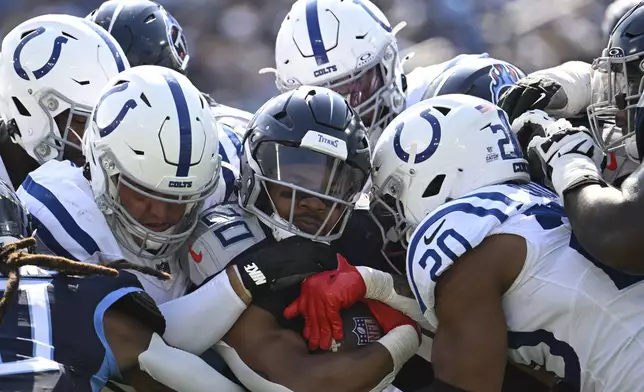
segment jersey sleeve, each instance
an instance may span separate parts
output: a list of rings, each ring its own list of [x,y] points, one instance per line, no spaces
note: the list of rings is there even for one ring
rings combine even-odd
[[[422,311],[430,323],[437,327],[437,321],[434,313],[436,284],[441,275],[453,265],[457,259],[480,244],[494,229],[516,213],[523,204],[510,198],[504,193],[491,191],[471,194],[459,199],[454,200],[440,207],[425,218],[415,230],[410,239],[407,255],[407,273],[409,282]]]
[[[57,161],[53,160],[46,163],[31,173],[19,188],[17,194],[30,212],[40,244],[56,255],[80,261],[96,263],[113,261],[123,258],[120,248],[103,215],[96,203],[89,183],[84,177],[81,169],[74,166],[68,161]]]
[[[196,285],[202,284],[205,279],[216,274],[221,271],[233,260],[244,251],[265,239],[266,235],[255,218],[244,213],[236,203],[226,203],[215,206],[203,211],[200,215],[197,227],[188,241],[187,251],[180,255],[189,272],[191,281]]]
[[[564,106],[555,110],[546,108],[548,113],[552,116],[558,118],[566,118],[574,116],[585,111],[590,104],[591,92],[592,68],[590,64],[579,61],[571,61],[558,66],[534,72],[528,76],[537,76],[546,77],[557,82],[561,85],[565,95],[566,102]],[[555,101],[557,97],[553,97]]]

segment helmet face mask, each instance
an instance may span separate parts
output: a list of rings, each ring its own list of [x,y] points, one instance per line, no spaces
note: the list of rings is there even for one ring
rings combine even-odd
[[[299,235],[316,239],[328,240],[342,233],[349,215],[347,212],[352,208],[361,190],[360,185],[366,182],[364,174],[358,169],[353,168],[340,159],[304,148],[291,146],[267,141],[259,144],[254,153],[255,162],[259,165],[259,172],[254,174],[255,182],[261,185],[265,199],[263,205],[250,206],[249,210],[267,220],[274,220],[273,224],[280,229],[292,232],[297,231]]]
[[[588,109],[588,115],[593,136],[600,148],[606,154],[625,147],[632,143],[636,128],[637,114],[642,110],[639,105],[644,87],[644,72],[639,68],[644,66],[644,51],[630,56],[623,56],[622,48],[612,48],[604,51],[605,56],[596,59],[593,64],[594,75],[591,85],[591,93],[592,101]],[[611,127],[606,132],[606,126]]]
[[[634,161],[641,161],[644,150],[644,106],[642,95],[644,88],[644,35],[642,31],[644,24],[644,7],[640,4],[626,13],[612,31],[607,47],[603,50],[602,55],[593,62],[593,74],[591,82],[591,103],[587,111],[593,136],[597,144],[605,154],[621,149],[625,150],[627,156]]]

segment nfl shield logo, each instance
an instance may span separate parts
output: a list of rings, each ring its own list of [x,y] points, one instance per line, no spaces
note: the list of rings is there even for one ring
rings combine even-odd
[[[366,345],[373,342],[377,341],[381,336],[379,325],[377,323],[373,318],[367,317],[360,317],[358,318],[353,318],[354,322],[354,327],[352,331],[358,339],[357,345]]]

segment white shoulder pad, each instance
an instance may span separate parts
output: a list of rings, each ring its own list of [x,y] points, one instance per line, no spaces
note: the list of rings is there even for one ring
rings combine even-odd
[[[246,213],[234,202],[214,206],[200,213],[199,223],[188,241],[188,250],[179,256],[185,259],[184,263],[189,265],[190,279],[194,284],[199,285],[206,279],[222,270],[242,252],[265,239],[266,235],[255,217]]]
[[[123,258],[122,252],[103,215],[96,203],[89,183],[83,175],[83,170],[66,161],[51,160],[41,166],[30,174],[19,188],[17,194],[32,215],[41,245],[45,246],[54,254],[80,261],[97,263],[118,260]]]
[[[494,231],[498,233],[498,227],[511,217],[523,213],[532,205],[549,202],[545,195],[537,195],[537,191],[524,185],[520,186],[498,185],[479,189],[461,198],[446,203],[430,214],[422,221],[411,236],[407,254],[407,272],[410,285],[426,318],[435,326],[437,321],[434,312],[435,298],[434,289],[439,276],[452,266],[458,258],[478,245]]]
[[[579,61],[570,61],[558,66],[534,72],[528,76],[537,76],[546,77],[557,82],[561,85],[567,100],[566,106],[561,109],[553,110],[546,108],[546,112],[550,115],[557,118],[565,118],[572,117],[582,112],[586,113],[586,108],[590,105],[591,93],[592,65]]]

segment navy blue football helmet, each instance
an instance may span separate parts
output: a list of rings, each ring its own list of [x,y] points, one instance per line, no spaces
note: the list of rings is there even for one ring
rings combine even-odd
[[[280,236],[297,235],[319,241],[331,241],[340,237],[350,214],[356,204],[369,177],[371,169],[369,145],[366,129],[359,116],[341,95],[327,88],[303,86],[270,99],[258,110],[248,125],[244,140],[240,166],[239,199],[240,205],[272,229],[276,239]]]
[[[122,47],[132,67],[142,65],[156,65],[166,67],[185,74],[190,57],[187,43],[180,25],[161,5],[149,0],[107,0],[97,9],[91,12],[86,18],[102,27],[110,33]]]
[[[425,94],[425,99],[440,95],[453,94],[462,94],[475,96],[488,101],[496,105],[505,90],[522,78],[526,76],[522,70],[509,63],[483,55],[477,58],[470,58],[456,62],[453,66],[447,68],[432,81]]]

